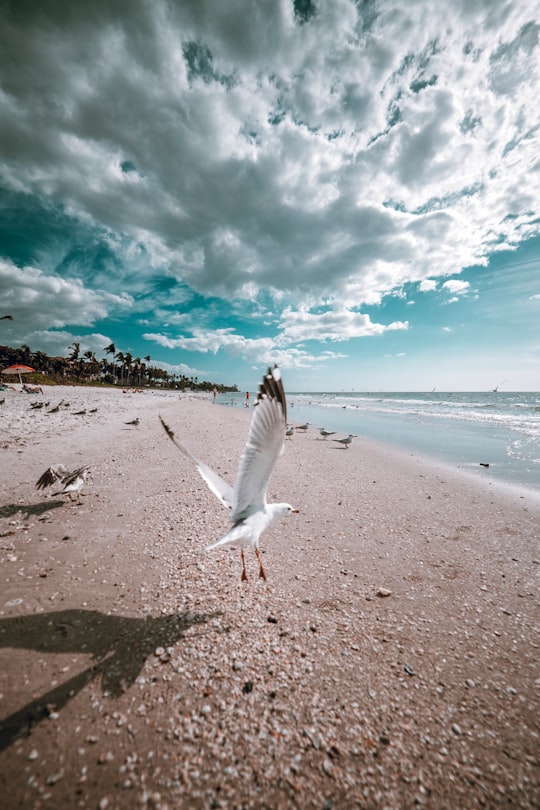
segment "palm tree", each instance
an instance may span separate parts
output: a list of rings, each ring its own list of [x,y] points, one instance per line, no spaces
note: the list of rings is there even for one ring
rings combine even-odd
[[[88,350],[83,353],[83,357],[88,361],[89,373],[89,377],[95,378],[97,374],[97,369],[99,368],[99,364],[96,357],[94,352],[92,350]]]
[[[32,353],[32,364],[43,373],[48,372],[50,364],[50,360],[47,354],[41,351],[36,351]]]
[[[66,362],[63,358],[59,357],[55,357],[50,359],[50,365],[52,369],[52,372],[56,378],[64,378],[66,375]]]
[[[140,386],[141,369],[142,367],[141,362],[141,358],[137,356],[134,360],[133,362],[134,368],[135,373],[137,377],[137,385]]]
[[[68,352],[70,349],[71,353],[67,358],[66,365],[67,373],[73,375],[77,377],[81,371],[82,361],[79,361],[80,347],[80,342],[75,341],[72,345],[68,347]]]
[[[17,351],[17,362],[27,365],[29,365],[32,357],[32,353],[28,345],[24,344]]]
[[[110,354],[113,356],[112,371],[114,382],[116,382],[115,368],[114,363],[114,356],[116,352],[116,348],[114,342],[112,342],[106,347],[103,350],[107,355]]]
[[[133,364],[133,358],[131,352],[126,352],[124,356],[124,366],[127,372],[127,384],[130,384],[132,366]]]
[[[68,359],[72,361],[76,361],[79,359],[80,349],[80,342],[74,342],[71,346],[67,347],[73,351]]]
[[[101,370],[101,379],[106,382],[108,382],[108,377],[110,365],[108,360],[106,358],[102,358],[99,362],[99,366]]]
[[[143,364],[143,374],[147,382],[150,383],[151,377],[151,371],[150,367],[151,357],[150,355],[146,355],[143,359],[145,361],[146,365]]]
[[[115,354],[114,359],[117,360],[120,364],[120,383],[122,386],[123,382],[123,373],[125,358],[123,351],[119,351]]]

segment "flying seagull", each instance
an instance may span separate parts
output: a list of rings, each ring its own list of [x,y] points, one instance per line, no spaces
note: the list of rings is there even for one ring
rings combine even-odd
[[[335,441],[344,445],[345,449],[348,449],[348,447],[352,442],[353,438],[357,435],[353,434],[349,434],[347,437],[338,439],[333,439],[333,441]]]
[[[59,480],[62,489],[52,494],[56,496],[60,494],[69,494],[70,500],[72,500],[72,493],[76,493],[78,502],[80,504],[80,492],[86,481],[89,470],[89,466],[84,466],[75,470],[70,472],[62,463],[58,465],[49,467],[36,482],[36,489],[44,489]]]
[[[320,435],[324,438],[322,439],[326,440],[328,436],[335,435],[335,431],[328,431],[324,428],[320,428]]]
[[[214,543],[208,546],[207,550],[223,547],[241,547],[242,581],[247,580],[244,552],[244,547],[253,547],[259,563],[259,576],[267,580],[258,546],[260,535],[277,519],[299,512],[288,503],[267,503],[266,496],[270,474],[284,448],[286,417],[286,398],[278,366],[273,366],[263,378],[254,407],[246,445],[241,456],[236,480],[233,488],[208,466],[199,460],[182,444],[174,438],[174,433],[160,417],[163,427],[174,444],[196,464],[200,474],[220,502],[231,510],[230,519],[232,526],[226,534]]]

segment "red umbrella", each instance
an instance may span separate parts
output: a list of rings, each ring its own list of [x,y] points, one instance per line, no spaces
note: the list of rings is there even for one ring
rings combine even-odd
[[[35,369],[29,366],[22,364],[15,364],[6,368],[1,371],[2,374],[18,374],[20,383],[22,384],[21,374],[31,373],[36,371]]]

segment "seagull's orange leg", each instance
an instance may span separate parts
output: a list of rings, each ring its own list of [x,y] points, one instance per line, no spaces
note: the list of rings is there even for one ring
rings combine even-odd
[[[265,572],[260,554],[258,548],[255,548],[255,552],[259,561],[260,569],[259,577],[265,579],[263,580],[267,581],[267,577]]]
[[[244,552],[242,548],[241,551],[241,555],[243,570],[242,569],[241,581],[247,581],[248,578],[247,575],[245,563]]]

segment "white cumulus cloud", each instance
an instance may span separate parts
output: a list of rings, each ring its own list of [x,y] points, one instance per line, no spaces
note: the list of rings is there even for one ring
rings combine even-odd
[[[465,295],[469,292],[470,288],[470,283],[459,279],[452,279],[445,281],[442,285],[442,289],[456,296],[460,296]]]
[[[313,3],[313,12],[301,25],[289,0],[266,3],[205,0],[98,0],[93,4],[46,3],[39,13],[27,3],[2,4],[3,47],[0,51],[0,108],[3,124],[0,136],[0,187],[23,207],[30,199],[51,222],[66,217],[65,232],[50,269],[35,259],[46,256],[46,227],[35,240],[32,257],[8,290],[4,305],[14,307],[27,332],[72,324],[87,326],[125,307],[155,315],[198,294],[204,298],[268,300],[280,323],[281,341],[342,340],[407,328],[407,323],[376,324],[358,311],[415,282],[422,293],[442,288],[455,299],[470,292],[466,283],[453,278],[465,268],[487,264],[491,254],[519,244],[539,232],[538,97],[540,53],[537,3],[481,1],[449,3],[339,0]],[[211,353],[216,345],[231,351],[267,350],[266,337],[251,345],[230,331],[213,329],[213,338],[194,333],[171,345]],[[115,261],[98,263],[67,225],[68,217],[104,242]],[[348,310],[335,306],[346,299]]]
[[[325,312],[314,312],[304,308],[297,310],[286,308],[282,314],[280,325],[281,331],[279,339],[281,343],[295,343],[309,340],[328,341],[340,341],[356,338],[382,334],[386,331],[399,330],[407,330],[408,322],[393,322],[387,325],[372,322],[369,315],[356,312],[341,306],[335,306]]]

